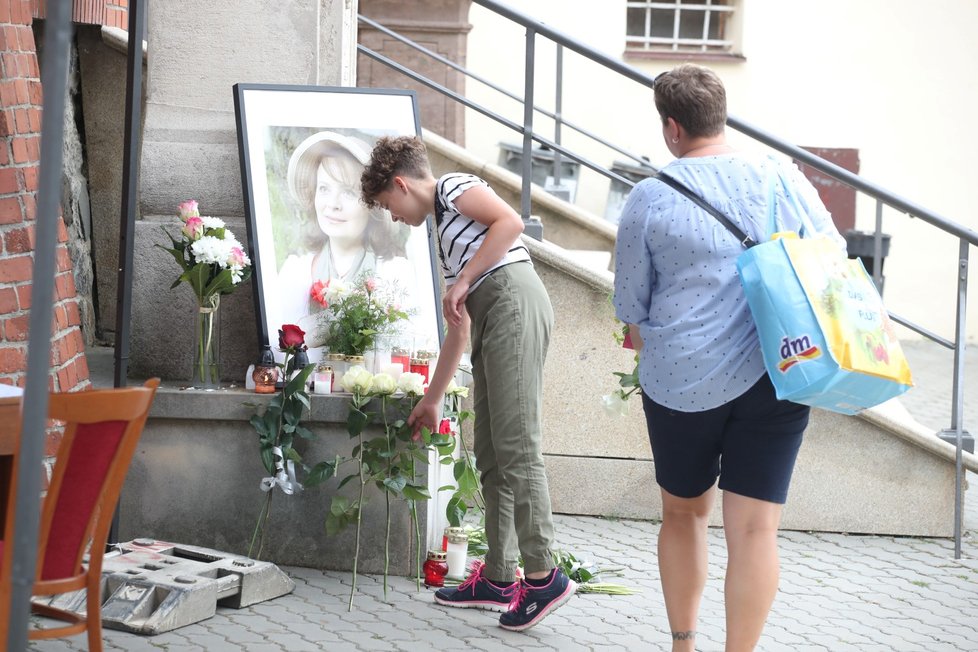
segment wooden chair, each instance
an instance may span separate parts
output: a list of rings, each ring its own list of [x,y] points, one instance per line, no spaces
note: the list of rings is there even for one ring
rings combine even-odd
[[[29,630],[28,639],[45,639],[72,635],[87,631],[89,651],[101,652],[101,571],[104,551],[111,523],[126,474],[146,420],[159,380],[151,378],[143,387],[111,389],[52,394],[50,398],[49,417],[66,424],[47,492],[43,502],[38,543],[38,563],[32,595],[47,596],[83,589],[87,589],[86,616],[44,605],[32,604],[34,613],[69,623],[63,626]],[[9,568],[9,551],[4,550],[4,566]],[[87,566],[82,561],[87,552],[89,558]]]

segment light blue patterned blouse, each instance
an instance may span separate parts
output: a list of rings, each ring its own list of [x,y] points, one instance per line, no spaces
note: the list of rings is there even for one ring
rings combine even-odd
[[[616,244],[615,305],[619,320],[638,325],[644,344],[639,363],[639,377],[642,388],[652,400],[673,410],[695,412],[718,407],[740,396],[764,374],[764,367],[756,330],[734,263],[744,249],[734,236],[712,216],[655,178],[641,181],[633,189],[622,212]],[[777,230],[805,231],[800,215],[807,212],[810,228],[834,238],[844,250],[845,244],[813,187],[795,166],[777,159],[740,153],[730,155],[677,159],[661,170],[689,187],[761,243],[769,238],[769,197],[773,197]]]

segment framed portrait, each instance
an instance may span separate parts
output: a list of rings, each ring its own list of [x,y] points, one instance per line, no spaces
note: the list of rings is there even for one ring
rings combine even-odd
[[[314,284],[328,282],[352,287],[368,278],[382,287],[410,317],[394,326],[393,346],[434,350],[440,346],[439,284],[434,240],[428,230],[393,222],[385,209],[368,209],[360,200],[360,175],[378,138],[385,136],[420,135],[417,99],[413,91],[278,85],[236,84],[233,88],[250,251],[253,261],[253,279],[259,343],[270,344],[280,362],[283,356],[276,348],[278,329],[284,324],[298,324],[305,332],[311,363],[320,360],[325,351],[325,307],[312,294]]]

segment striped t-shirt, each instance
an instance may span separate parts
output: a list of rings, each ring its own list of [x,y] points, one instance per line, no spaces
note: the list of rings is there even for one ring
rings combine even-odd
[[[453,285],[467,263],[475,254],[484,241],[488,227],[460,213],[455,206],[455,200],[470,188],[481,185],[491,191],[491,187],[482,179],[474,175],[462,173],[451,173],[443,176],[437,181],[435,205],[435,220],[441,264],[447,286]],[[518,237],[501,260],[490,267],[471,283],[469,293],[473,290],[494,270],[511,263],[523,261],[531,262],[529,253]]]

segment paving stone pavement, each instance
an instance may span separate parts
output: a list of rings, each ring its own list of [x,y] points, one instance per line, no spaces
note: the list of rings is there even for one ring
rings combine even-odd
[[[222,608],[209,620],[150,638],[108,630],[103,634],[106,651],[145,652],[335,650],[339,651],[508,650],[536,651],[669,650],[669,639],[654,552],[658,525],[650,522],[556,515],[557,546],[602,566],[620,566],[624,576],[605,578],[642,590],[633,596],[579,595],[536,627],[522,634],[499,629],[493,613],[445,608],[432,603],[431,592],[402,577],[391,578],[385,600],[381,576],[360,576],[354,611],[348,612],[350,574],[286,567],[298,586],[293,594],[241,610]],[[955,561],[951,540],[784,531],[781,535],[781,587],[758,650],[811,652],[878,651],[911,652],[978,651],[978,491],[973,489],[966,504],[963,557]],[[923,424],[940,429],[949,415],[950,355],[931,344],[915,343],[905,347],[919,385],[903,401]],[[698,650],[723,650],[723,580],[726,556],[722,530],[710,529],[709,540],[711,566],[700,615]],[[83,636],[32,643],[28,649],[46,652],[87,649]],[[969,405],[978,406],[978,356],[969,352],[967,391]],[[936,388],[946,380],[948,389]]]

